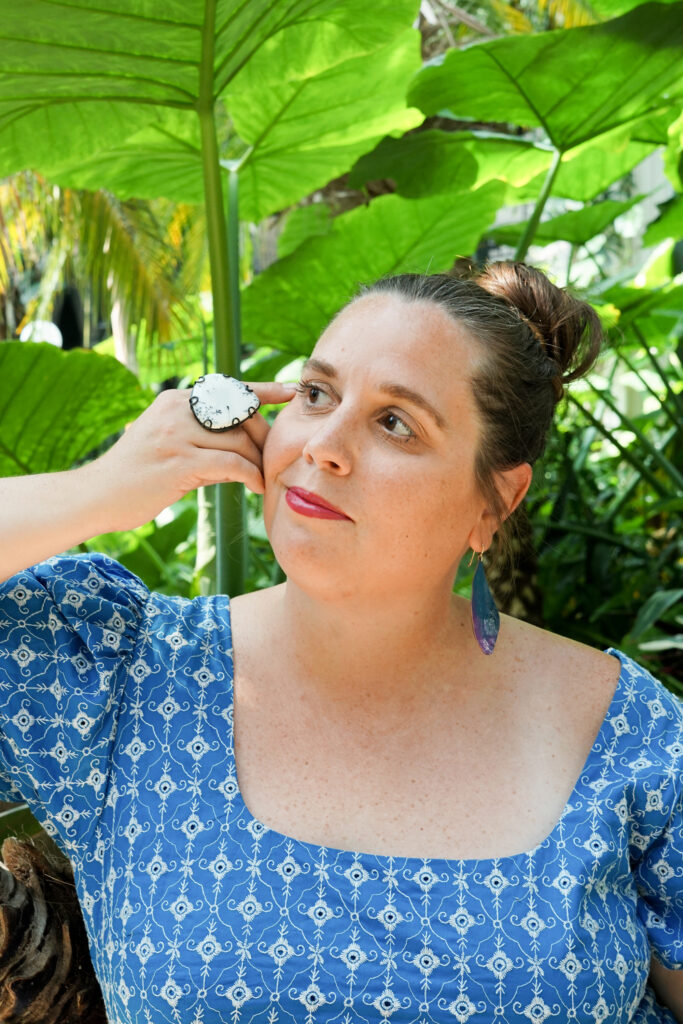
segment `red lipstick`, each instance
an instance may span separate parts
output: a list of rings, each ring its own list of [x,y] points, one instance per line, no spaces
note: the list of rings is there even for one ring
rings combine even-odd
[[[316,518],[350,520],[348,516],[316,494],[297,487],[291,487],[287,489],[285,499],[290,508],[303,515]]]

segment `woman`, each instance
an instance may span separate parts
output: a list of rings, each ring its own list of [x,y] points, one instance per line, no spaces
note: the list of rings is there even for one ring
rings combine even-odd
[[[190,413],[186,393],[164,393],[104,456],[75,472],[3,482],[3,579],[2,630],[3,769],[7,796],[23,794],[72,859],[98,977],[111,1022],[395,1021],[683,1021],[683,712],[679,701],[623,653],[595,650],[504,616],[493,654],[488,610],[474,611],[481,646],[472,629],[469,603],[451,592],[461,557],[487,550],[525,494],[562,384],[585,371],[597,353],[596,314],[523,264],[494,264],[475,282],[406,276],[377,283],[343,310],[321,336],[296,388],[273,384],[253,386],[262,401],[287,403],[270,429],[259,415],[224,435],[206,432]],[[25,567],[103,531],[136,527],[193,487],[229,478],[263,494],[267,532],[288,582],[254,594],[187,601],[151,593],[125,569],[103,556],[52,559],[28,571]]]

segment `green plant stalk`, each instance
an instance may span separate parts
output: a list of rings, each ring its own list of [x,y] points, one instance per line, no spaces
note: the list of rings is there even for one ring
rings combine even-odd
[[[622,445],[613,435],[576,397],[569,393],[568,398],[580,409],[583,414],[596,429],[615,446],[625,460],[637,470],[643,478],[647,479],[650,484],[660,497],[665,498],[669,496],[669,491],[648,467],[639,459],[633,456],[629,449]]]
[[[218,592],[236,596],[244,592],[248,557],[248,536],[246,498],[242,484],[218,484],[216,488],[216,572]],[[240,298],[239,289],[239,243],[238,172],[231,168],[228,175],[227,206],[227,218],[224,222],[225,229],[227,261],[227,280],[225,290],[229,297],[228,311],[230,318],[231,364],[235,369],[224,369],[216,364],[217,372],[224,372],[236,377],[240,377],[241,349]]]
[[[570,520],[560,520],[556,521],[549,521],[546,525],[546,533],[558,532],[564,535],[573,533],[578,535],[587,536],[597,540],[602,541],[609,545],[629,551],[638,555],[642,554],[638,547],[620,539],[618,535],[591,527]]]
[[[572,461],[572,467],[575,473],[579,475],[583,472],[586,460],[591,448],[595,435],[595,429],[591,428],[586,428],[583,434],[579,451]],[[617,362],[615,359],[612,363],[607,381],[611,387],[617,368]],[[595,414],[598,419],[602,417],[604,410],[604,404],[598,404],[595,410]]]
[[[640,372],[630,361],[623,351],[619,351],[619,358],[626,366],[638,379],[644,389],[659,402],[662,411],[666,418],[670,420],[677,432],[683,425],[672,410],[669,407],[666,400],[662,400],[661,396],[657,394]],[[663,376],[660,372],[661,379],[664,380]]]
[[[655,369],[659,375],[666,389],[668,395],[671,401],[677,409],[679,415],[683,416],[683,401],[673,390],[666,374],[662,369],[653,353],[651,352],[649,343],[634,319],[631,325],[632,330],[641,343],[646,354]]]
[[[200,123],[202,160],[213,305],[214,355],[215,371],[238,377],[240,358],[234,332],[235,316],[232,306],[227,224],[224,212],[222,177],[216,133],[214,85],[214,37],[217,0],[206,0],[204,24],[202,30],[202,56],[197,111]],[[235,596],[244,592],[246,519],[241,484],[219,484],[216,488],[216,513],[217,591]]]
[[[565,287],[569,287],[571,282],[571,273],[576,252],[577,247],[573,242],[570,247],[570,251],[569,256],[567,263],[566,277],[565,282]]]
[[[518,261],[524,261],[529,247],[532,243],[546,203],[550,195],[555,178],[558,172],[563,154],[561,150],[555,149],[553,158],[531,217],[517,248],[514,259]]]
[[[632,432],[651,457],[670,477],[679,490],[683,492],[683,476],[676,468],[649,440],[635,424],[630,417],[625,415],[605,392],[597,388],[588,381],[590,387],[620,419],[625,428]]]

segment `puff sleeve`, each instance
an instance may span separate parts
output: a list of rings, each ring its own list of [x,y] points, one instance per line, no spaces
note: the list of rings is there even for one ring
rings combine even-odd
[[[653,955],[666,968],[683,970],[683,704],[662,687],[658,698],[649,702],[650,709],[661,729],[651,735],[647,747],[643,747],[644,757],[657,762],[658,770],[646,786],[647,813],[644,820],[651,826],[641,825],[640,851],[635,859],[634,872],[639,901],[639,917],[646,930]]]
[[[78,852],[73,846],[99,812],[106,796],[110,759],[129,661],[132,657],[149,591],[141,581],[117,562],[101,554],[55,557],[21,572],[0,585],[0,800],[25,800],[35,815],[68,852]]]

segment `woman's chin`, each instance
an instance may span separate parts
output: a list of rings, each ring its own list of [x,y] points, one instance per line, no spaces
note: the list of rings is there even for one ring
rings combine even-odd
[[[356,574],[349,572],[348,558],[324,549],[324,545],[317,544],[309,537],[306,541],[281,543],[275,538],[271,538],[271,544],[276,559],[288,581],[301,590],[321,601],[335,601],[352,597],[359,592],[355,582]]]

